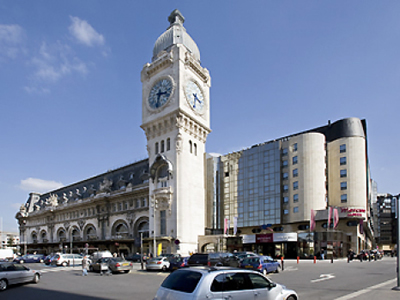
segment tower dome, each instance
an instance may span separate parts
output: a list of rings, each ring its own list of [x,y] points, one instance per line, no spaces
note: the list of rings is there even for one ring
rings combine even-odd
[[[184,19],[183,15],[178,11],[180,10],[175,9],[168,18],[170,25],[167,29],[156,41],[153,50],[153,54],[152,61],[154,61],[162,51],[166,51],[170,49],[170,47],[177,44],[181,44],[185,46],[195,59],[200,62],[200,53],[198,47],[194,41],[186,31],[187,30],[183,27]]]

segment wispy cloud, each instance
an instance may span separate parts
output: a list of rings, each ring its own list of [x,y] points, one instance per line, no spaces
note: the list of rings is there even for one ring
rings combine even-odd
[[[104,45],[105,41],[104,37],[95,30],[88,22],[77,17],[70,16],[72,23],[69,28],[70,33],[78,42],[91,47],[97,45]]]
[[[31,192],[35,192],[42,193],[59,188],[63,186],[64,185],[60,182],[46,180],[35,178],[31,178],[31,177],[20,181],[21,182],[19,186],[22,190],[23,190]]]
[[[23,43],[26,38],[25,32],[21,26],[17,25],[8,25],[0,24],[0,59],[10,58],[13,59],[17,58],[19,54],[25,52],[23,47]]]

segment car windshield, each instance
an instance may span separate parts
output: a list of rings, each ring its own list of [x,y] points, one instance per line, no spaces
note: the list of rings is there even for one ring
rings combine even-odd
[[[203,275],[199,272],[186,270],[180,272],[176,271],[170,274],[164,281],[161,286],[170,289],[187,293],[192,293],[195,289],[202,276]]]

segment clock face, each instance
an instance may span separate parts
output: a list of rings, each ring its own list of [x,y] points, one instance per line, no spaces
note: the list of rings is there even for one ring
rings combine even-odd
[[[160,108],[166,104],[172,92],[172,87],[173,89],[172,82],[168,79],[161,79],[155,83],[151,89],[148,99],[149,106],[153,109],[157,109]]]
[[[198,85],[193,81],[189,80],[186,85],[185,89],[185,93],[189,104],[194,111],[200,112],[203,110],[204,104],[204,97],[202,92]]]

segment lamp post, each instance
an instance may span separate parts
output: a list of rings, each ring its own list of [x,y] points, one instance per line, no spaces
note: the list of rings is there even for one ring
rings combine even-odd
[[[153,255],[154,257],[158,256],[156,254],[157,249],[156,251],[156,210],[158,207],[158,202],[154,197],[152,201],[153,215]]]
[[[397,199],[396,206],[397,228],[397,271],[397,287],[394,288],[394,290],[400,291],[400,248],[400,195],[399,193],[396,197]]]

